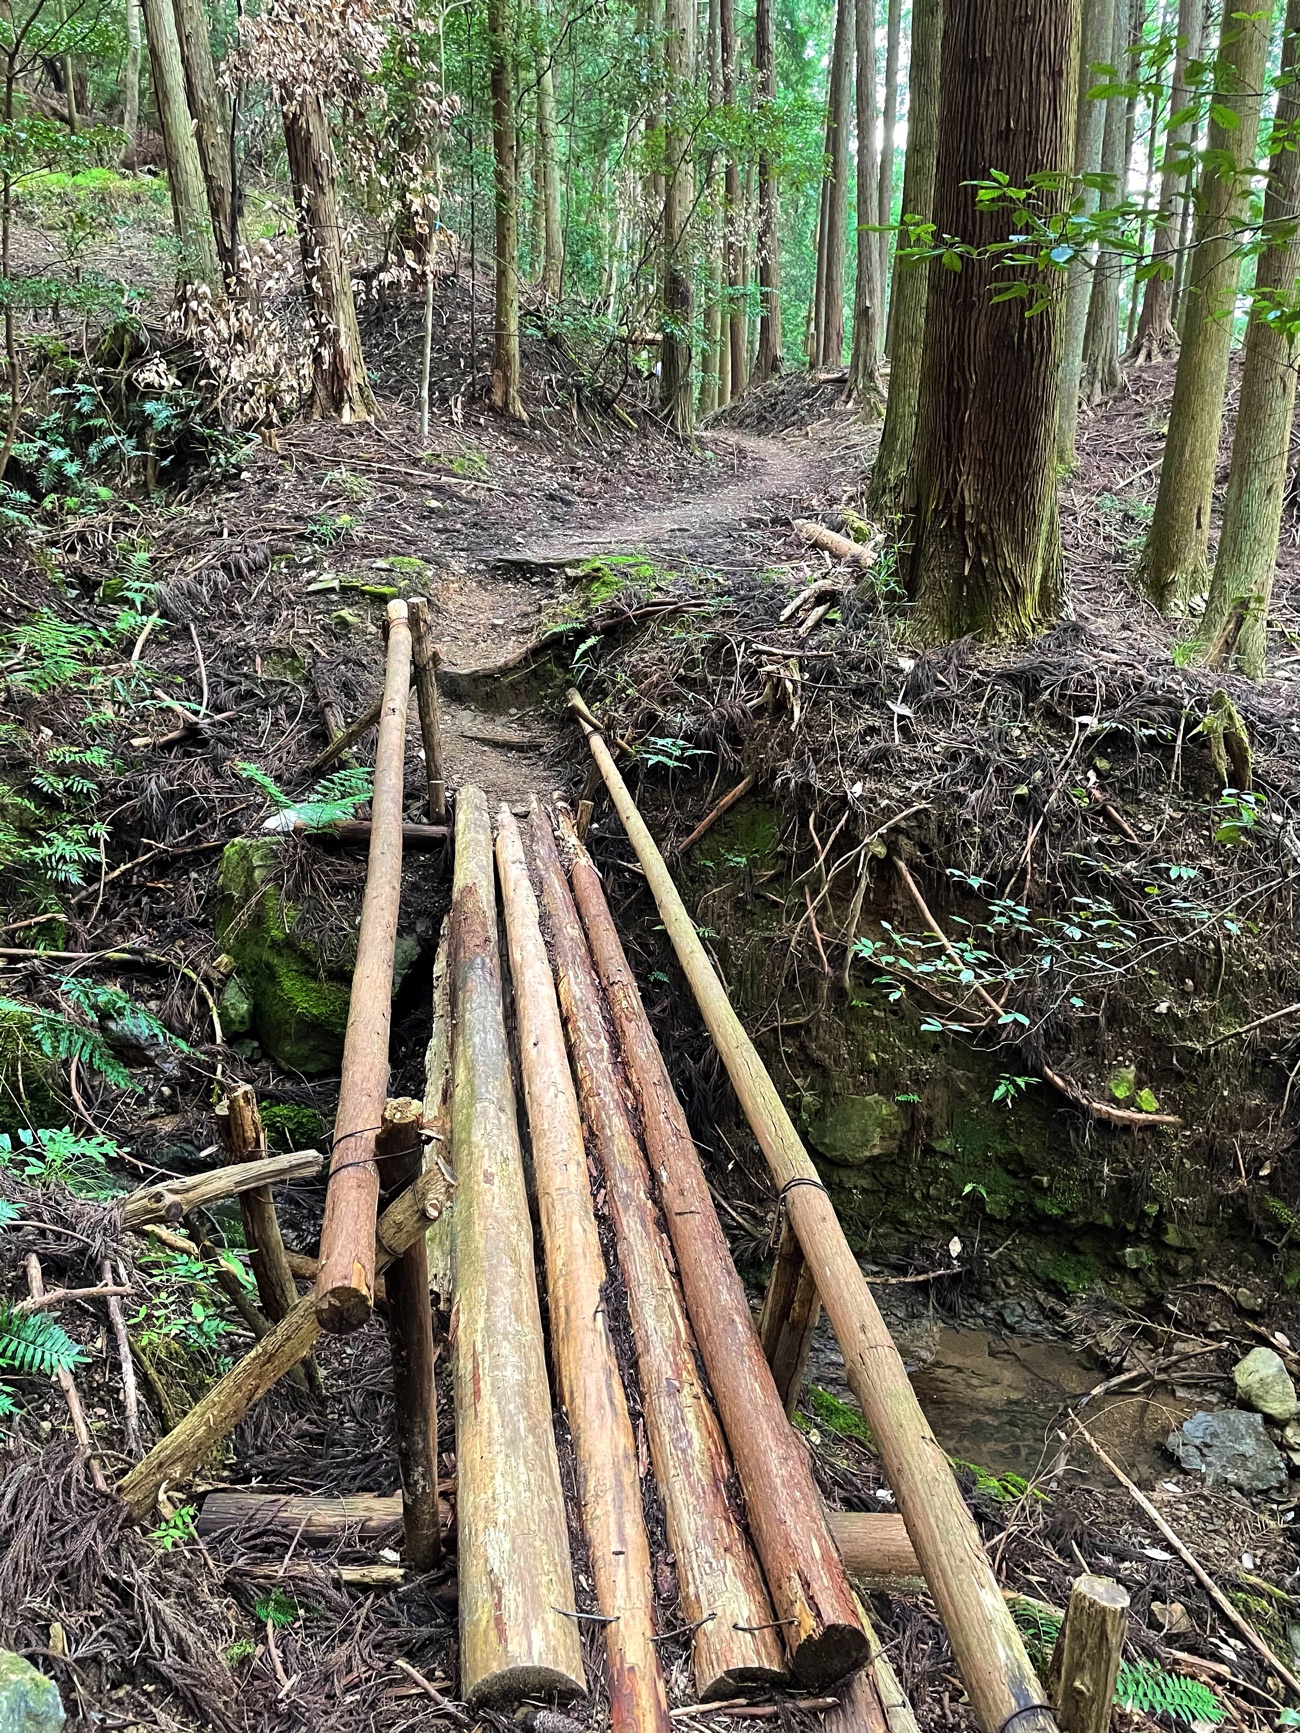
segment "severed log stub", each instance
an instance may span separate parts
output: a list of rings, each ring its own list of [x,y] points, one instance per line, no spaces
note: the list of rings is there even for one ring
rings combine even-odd
[[[566,838],[574,891],[640,1109],[647,1145],[694,1328],[744,1492],[747,1515],[795,1674],[806,1684],[819,1687],[847,1675],[866,1660],[869,1646],[854,1596],[830,1534],[805,1447],[790,1426],[756,1332],[747,1297],[735,1266],[682,1108],[647,1017],[595,869],[571,833]]]
[[[1053,1652],[1047,1683],[1062,1733],[1108,1733],[1128,1620],[1129,1594],[1118,1582],[1101,1576],[1081,1575],[1072,1586],[1066,1615]]]
[[[457,1192],[453,1236],[455,1303],[452,1331],[456,1418],[458,1575],[462,1696],[471,1706],[513,1704],[525,1696],[582,1694],[586,1688],[564,1505],[553,1428],[529,1213],[504,1023],[490,822],[483,792],[469,785],[458,792],[449,963],[452,1004],[452,1150]]]
[[[304,1544],[328,1543],[337,1544],[351,1540],[388,1541],[401,1532],[403,1517],[400,1496],[357,1494],[335,1498],[269,1492],[239,1488],[218,1488],[205,1496],[196,1521],[196,1532],[205,1537],[224,1531],[275,1531],[298,1536]]]
[[[604,1018],[599,986],[547,818],[534,801],[530,831],[568,1043],[583,1111],[604,1180],[627,1296],[652,1463],[663,1497],[670,1545],[676,1560],[684,1623],[695,1628],[692,1657],[700,1699],[731,1696],[739,1684],[781,1678],[786,1671],[777,1625],[753,1551],[727,1495],[731,1467],[722,1431],[697,1371],[692,1334],[681,1294],[668,1263],[646,1159],[635,1134]]]
[[[419,1573],[433,1569],[442,1554],[437,1492],[437,1414],[434,1375],[435,1358],[425,1236],[420,1235],[394,1263],[387,1274],[387,1318],[395,1407],[395,1440],[401,1478],[406,1559]],[[388,1101],[375,1148],[384,1200],[390,1200],[420,1175],[422,1160],[420,1133],[423,1110],[421,1101],[406,1098]]]
[[[289,1267],[270,1186],[261,1185],[238,1195],[247,1247],[263,1310],[272,1323],[278,1322],[297,1303],[298,1293]],[[255,1091],[247,1083],[235,1086],[215,1108],[219,1140],[230,1163],[259,1161],[266,1158],[266,1141]]]
[[[440,713],[436,675],[440,657],[433,641],[427,600],[413,597],[408,604],[412,631],[413,665],[428,786],[428,810],[431,823],[438,824],[445,820],[447,808],[445,774],[443,764]]]
[[[775,1258],[758,1321],[761,1344],[787,1416],[794,1413],[802,1389],[808,1358],[821,1308],[815,1284],[789,1220],[784,1218]]]
[[[569,698],[646,878],[673,948],[755,1135],[817,1281],[819,1293],[844,1358],[848,1382],[868,1422],[984,1733],[999,1733],[1013,1719],[1017,1733],[1055,1733],[1055,1719],[986,1556],[977,1527],[960,1494],[948,1462],[923,1413],[895,1345],[823,1185],[777,1089],[728,998],[662,857],[616,766],[599,727],[577,693]]]
[[[305,1298],[202,1397],[176,1427],[166,1434],[117,1485],[118,1494],[138,1520],[154,1509],[161,1487],[187,1478],[274,1384],[309,1354],[321,1334],[313,1295]],[[451,1191],[448,1179],[437,1169],[427,1172],[385,1210],[376,1227],[375,1269],[382,1272],[437,1220]]]
[[[505,805],[498,816],[497,859],[507,931],[520,1057],[546,1266],[552,1352],[573,1437],[584,1528],[599,1612],[610,1621],[604,1626],[610,1720],[615,1733],[666,1733],[671,1727],[664,1676],[656,1648],[650,1548],[644,1520],[637,1451],[604,1304],[605,1266],[590,1187],[582,1127],[552,975],[518,825]]]
[[[387,1094],[393,974],[402,866],[402,811],[406,721],[410,684],[411,640],[404,602],[391,602],[388,609],[388,644],[383,709],[380,717],[372,807],[372,833],[345,1039],[315,1296],[318,1316],[323,1329],[337,1334],[355,1330],[369,1318],[373,1305],[375,1221],[380,1187],[373,1149]]]

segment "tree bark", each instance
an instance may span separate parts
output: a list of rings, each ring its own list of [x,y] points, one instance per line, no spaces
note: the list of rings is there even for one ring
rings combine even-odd
[[[1152,258],[1163,268],[1145,283],[1134,354],[1137,363],[1151,362],[1176,345],[1172,315],[1175,271],[1180,224],[1186,200],[1181,197],[1188,176],[1188,155],[1193,135],[1190,119],[1169,127],[1162,163],[1160,189]],[[1188,66],[1201,58],[1208,0],[1178,0],[1177,47],[1171,81],[1170,111],[1171,120],[1187,108],[1192,93],[1187,82]]]
[[[734,150],[729,148],[724,171],[724,273],[728,296],[725,324],[728,345],[727,372],[728,392],[724,402],[738,398],[746,388],[748,367],[746,313],[741,294],[744,283],[743,243],[744,207],[739,165]],[[722,103],[730,110],[737,101],[737,37],[735,17],[735,0],[719,0]]]
[[[401,889],[403,780],[412,647],[404,602],[389,603],[387,661],[372,803],[372,832],[345,1035],[315,1296],[321,1327],[335,1333],[351,1332],[366,1322],[373,1307],[374,1227],[379,1195],[379,1176],[373,1153],[387,1095],[394,958]]]
[[[178,1223],[185,1215],[214,1201],[241,1194],[243,1190],[318,1175],[326,1160],[316,1149],[272,1156],[255,1162],[241,1160],[234,1165],[212,1169],[188,1178],[172,1178],[134,1190],[123,1202],[123,1228],[134,1231],[153,1223]]]
[[[844,277],[846,206],[847,198],[850,84],[853,64],[854,0],[837,0],[834,37],[828,90],[825,146],[829,172],[823,186],[822,258],[818,275],[818,304],[815,317],[814,348],[809,361],[813,367],[837,368],[843,364],[844,334]]]
[[[1120,357],[1119,301],[1123,256],[1102,248],[1093,269],[1084,340],[1079,395],[1083,403],[1092,408],[1124,385]],[[1131,143],[1129,101],[1118,94],[1107,99],[1100,170],[1114,190],[1106,195],[1109,202],[1124,198]],[[1140,20],[1141,0],[1134,7],[1129,0],[1118,0],[1114,7],[1113,36],[1109,62],[1120,71],[1127,65],[1133,12]]]
[[[661,349],[661,408],[680,437],[690,437],[693,421],[691,320],[694,303],[685,242],[693,190],[689,151],[687,107],[694,60],[694,9],[689,0],[666,0],[664,8],[665,115],[664,134],[665,175],[663,205],[662,274],[663,327]]]
[[[681,1294],[665,1256],[663,1232],[651,1199],[649,1166],[634,1133],[603,1014],[594,969],[547,820],[534,801],[531,826],[532,857],[541,887],[561,1008],[584,1117],[604,1181],[625,1285],[651,1457],[663,1501],[670,1545],[675,1556],[684,1623],[692,1628],[695,1679],[700,1699],[731,1696],[743,1681],[770,1682],[784,1674],[783,1653],[757,1563],[727,1494],[730,1467],[724,1438],[695,1366],[694,1343]]]
[[[901,509],[915,433],[930,269],[928,261],[896,260],[889,310],[890,346],[890,374],[884,424],[869,487],[868,508],[878,516],[892,515]],[[913,0],[910,48],[908,126],[902,194],[902,213],[928,223],[933,211],[939,108],[940,57],[943,17],[942,0]]]
[[[547,26],[538,67],[537,100],[538,159],[541,169],[541,192],[543,211],[543,267],[541,275],[541,291],[549,299],[558,299],[561,293],[564,267],[564,235],[561,216],[558,132],[554,78],[554,50],[549,33],[549,8],[543,5],[540,15]]]
[[[505,806],[498,817],[497,854],[519,1031],[520,1066],[527,1108],[546,1271],[552,1348],[561,1396],[573,1436],[581,1505],[598,1611],[604,1616],[610,1722],[616,1733],[670,1733],[665,1679],[656,1649],[650,1549],[644,1520],[636,1444],[620,1377],[605,1300],[606,1270],[591,1192],[583,1130],[550,966],[518,826]]]
[[[1155,510],[1143,558],[1147,596],[1164,614],[1185,606],[1208,585],[1208,538],[1232,336],[1232,315],[1241,268],[1241,249],[1237,229],[1246,209],[1249,187],[1245,172],[1254,161],[1270,37],[1269,18],[1227,10],[1221,31],[1214,108],[1235,115],[1235,123],[1227,126],[1211,111],[1209,145],[1197,198],[1198,214],[1195,249],[1190,262],[1187,307]]]
[[[1063,601],[1055,461],[1061,355],[1061,296],[1032,318],[1019,300],[993,302],[990,289],[1008,279],[987,257],[974,257],[956,271],[935,268],[930,275],[915,443],[908,484],[912,514],[909,582],[922,628],[933,639],[948,640],[970,633],[993,639],[1033,634],[1057,618]],[[1006,239],[1016,218],[1006,211],[977,211],[972,183],[997,166],[1018,186],[1044,171],[1066,177],[1073,161],[1076,57],[1072,8],[1034,0],[946,0],[933,220],[940,235],[956,235],[980,248]],[[1065,195],[1046,192],[1049,206]]]
[[[887,229],[892,217],[894,182],[895,137],[897,120],[902,17],[902,0],[889,0],[886,25],[886,52],[878,170],[878,191],[875,203],[882,232],[872,238],[878,252],[878,279],[882,288],[888,282],[890,247],[890,236]],[[862,0],[872,7],[871,30],[874,45],[874,0]],[[861,62],[861,47],[859,47],[859,66]]]
[[[856,72],[855,91],[856,157],[856,275],[849,385],[851,395],[878,407],[882,397],[879,376],[883,303],[880,237],[871,230],[881,219],[878,206],[880,177],[876,130],[876,69],[874,0],[858,0],[855,17]]]
[[[788,1219],[783,1222],[782,1233],[760,1313],[759,1328],[761,1345],[785,1412],[792,1417],[797,1406],[805,1375],[807,1361],[821,1308],[816,1285]]]
[[[1111,1723],[1115,1690],[1128,1628],[1129,1592],[1112,1579],[1084,1574],[1073,1583],[1066,1615],[1052,1656],[1049,1685],[1062,1733],[1107,1733]]]
[[[1093,68],[1113,59],[1115,0],[1082,0],[1082,29],[1079,41],[1074,165],[1076,177],[1094,177],[1101,171],[1107,110],[1111,105],[1088,95],[1095,83]],[[1056,462],[1067,471],[1075,466],[1081,368],[1089,307],[1094,277],[1094,251],[1078,252],[1069,265],[1064,307]],[[1099,190],[1083,178],[1077,196],[1083,217],[1091,217],[1099,207]]]
[[[1270,317],[1270,309],[1293,298],[1300,269],[1300,155],[1294,147],[1300,120],[1300,51],[1300,0],[1288,0],[1282,47],[1282,67],[1264,212],[1263,248],[1256,265],[1255,304],[1245,340],[1243,373],[1223,521],[1202,633],[1206,660],[1212,667],[1235,667],[1257,681],[1265,676],[1266,627],[1277,557],[1295,400],[1300,339]]]
[[[185,71],[171,0],[142,0],[156,104],[164,143],[175,230],[180,250],[180,282],[199,282],[214,290],[220,286],[221,276],[201,164],[186,95]]]
[[[512,420],[524,420],[520,389],[517,141],[515,124],[512,58],[513,53],[511,0],[489,0],[488,17],[494,170],[495,245],[494,250],[494,318],[491,403],[497,411]]]
[[[228,104],[222,99],[217,82],[206,15],[201,0],[172,0],[189,104],[219,260],[228,281],[234,274],[239,235],[231,173],[231,148]]]
[[[139,122],[139,92],[141,68],[141,0],[125,0],[125,30],[126,48],[123,65],[123,130],[126,135],[126,154],[130,154],[134,148]]]
[[[283,124],[305,282],[310,308],[312,389],[308,412],[313,418],[346,422],[371,420],[377,407],[367,376],[344,242],[336,166],[323,99],[309,89],[284,100]]]
[[[757,273],[761,307],[758,344],[751,382],[760,385],[783,370],[783,346],[780,292],[779,226],[779,186],[778,167],[770,145],[760,149],[758,161],[758,204]],[[759,118],[769,123],[774,119],[775,89],[775,61],[772,9],[773,0],[755,0],[755,64]]]
[[[474,1706],[513,1704],[525,1695],[580,1695],[586,1686],[575,1605],[567,1526],[553,1429],[528,1205],[504,1024],[491,832],[486,800],[481,790],[466,784],[458,794],[450,962],[453,1021],[452,1147],[456,1181],[454,1248],[456,1295],[452,1337],[456,1408],[457,1536],[462,1696]]]

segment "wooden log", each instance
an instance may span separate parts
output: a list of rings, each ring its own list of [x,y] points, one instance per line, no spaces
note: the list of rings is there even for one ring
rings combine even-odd
[[[127,1196],[122,1207],[122,1227],[135,1231],[150,1223],[179,1222],[185,1215],[212,1202],[259,1187],[317,1175],[326,1163],[321,1151],[310,1149],[214,1169],[188,1178],[170,1178],[138,1188]]]
[[[326,728],[327,738],[332,749],[336,746],[335,761],[354,769],[357,765],[357,759],[345,743],[347,727],[337,701],[332,697],[324,686],[319,668],[314,665],[311,671],[311,678]]]
[[[288,1263],[270,1186],[265,1183],[238,1194],[247,1248],[263,1311],[272,1323],[279,1321],[297,1303],[298,1295]],[[266,1159],[266,1141],[255,1091],[245,1083],[233,1087],[215,1109],[219,1141],[231,1164],[249,1163]]]
[[[498,816],[496,852],[505,917],[537,1199],[545,1256],[552,1353],[574,1443],[580,1501],[598,1612],[610,1621],[604,1625],[610,1722],[616,1733],[667,1733],[671,1726],[664,1678],[656,1647],[651,1553],[644,1521],[637,1451],[604,1303],[605,1266],[590,1187],[582,1127],[552,975],[518,826],[505,805]]]
[[[440,657],[433,641],[427,599],[413,598],[408,604],[412,630],[413,664],[428,785],[428,810],[431,823],[438,824],[446,819],[446,789],[442,750],[440,715],[436,675]]]
[[[859,543],[811,520],[796,519],[792,526],[807,541],[829,553],[838,561],[868,567],[875,563],[877,544]]]
[[[433,968],[433,1010],[431,1035],[425,1057],[424,1125],[426,1133],[426,1163],[440,1163],[445,1171],[451,1172],[451,1012],[449,962],[449,922],[444,920]],[[430,1289],[449,1305],[452,1297],[452,1238],[454,1223],[454,1193],[452,1201],[426,1236]]]
[[[759,1320],[760,1341],[786,1414],[794,1415],[804,1381],[807,1362],[820,1312],[820,1302],[812,1276],[787,1216],[783,1223],[772,1272],[766,1289]]]
[[[844,1676],[867,1659],[867,1638],[859,1623],[857,1605],[832,1541],[804,1445],[791,1428],[757,1336],[744,1287],[735,1268],[688,1125],[644,1009],[595,870],[572,836],[567,839],[573,887],[640,1109],[647,1145],[695,1332],[734,1457],[751,1529],[794,1671],[801,1681],[816,1686]]]
[[[391,602],[388,609],[388,641],[383,712],[380,719],[372,806],[373,826],[345,1039],[315,1295],[321,1327],[337,1334],[355,1330],[369,1318],[373,1305],[375,1224],[380,1186],[373,1148],[387,1093],[394,957],[400,897],[402,853],[401,835],[406,718],[410,681],[411,643],[404,602]]]
[[[402,1530],[402,1497],[364,1494],[333,1498],[273,1493],[242,1488],[221,1488],[206,1494],[196,1522],[196,1532],[205,1537],[222,1531],[275,1530],[308,1544],[338,1544],[348,1541],[387,1541]]]
[[[406,1559],[415,1571],[428,1572],[442,1556],[437,1493],[437,1415],[434,1379],[435,1358],[425,1237],[422,1233],[394,1263],[387,1276],[387,1315],[395,1409],[395,1441],[401,1479]],[[418,1177],[423,1166],[420,1133],[422,1102],[405,1098],[387,1102],[375,1147],[384,1197],[391,1199]]]
[[[54,1376],[64,1398],[75,1437],[81,1449],[85,1452],[92,1482],[98,1491],[107,1493],[109,1489],[100,1464],[94,1452],[94,1445],[74,1378],[70,1369],[63,1367]],[[30,1298],[40,1301],[45,1295],[42,1269],[36,1253],[28,1253],[24,1261],[26,1280]]]
[[[751,791],[756,781],[756,776],[751,772],[718,801],[681,843],[675,852],[679,857],[685,855],[694,845],[728,811]]]
[[[844,1357],[848,1380],[873,1434],[922,1568],[943,1620],[969,1696],[985,1733],[998,1733],[1014,1714],[1017,1733],[1052,1733],[1055,1723],[1021,1637],[1003,1600],[972,1517],[963,1502],[946,1457],[923,1414],[895,1346],[821,1182],[779,1094],[727,997],[663,860],[616,767],[597,725],[576,693],[570,699],[640,863],[677,956],[788,1211]]]
[[[902,1517],[893,1513],[830,1512],[829,1526],[848,1573],[856,1577],[915,1577],[920,1575],[920,1567]]]
[[[513,1704],[527,1695],[581,1695],[585,1685],[565,1512],[552,1424],[530,1222],[504,1024],[490,823],[483,792],[467,785],[458,794],[449,969],[453,1010],[452,1151],[458,1187],[454,1229],[455,1305],[453,1328],[457,1455],[457,1532],[462,1697],[473,1706]]]
[[[296,1280],[313,1284],[318,1270],[318,1258],[287,1249],[286,1255],[289,1267]],[[386,1286],[382,1276],[376,1275],[374,1291],[375,1308],[381,1311],[387,1304]]]
[[[288,826],[290,832],[319,840],[340,842],[345,844],[369,846],[373,839],[373,822],[368,820],[341,820],[326,826],[310,826],[296,817]],[[440,850],[446,847],[450,834],[446,824],[424,824],[403,821],[400,830],[403,845],[418,850]]]
[[[299,1301],[288,1315],[257,1343],[120,1482],[116,1491],[138,1520],[154,1509],[161,1487],[186,1479],[276,1382],[310,1353],[320,1333],[313,1295]],[[382,1214],[376,1227],[375,1271],[383,1270],[438,1218],[450,1192],[450,1184],[439,1170],[428,1171]]]
[[[696,1369],[695,1345],[682,1296],[667,1260],[662,1229],[652,1198],[649,1168],[634,1131],[611,1043],[605,1029],[599,986],[547,818],[534,801],[530,833],[570,1053],[583,1112],[605,1184],[627,1296],[652,1463],[663,1498],[669,1541],[676,1563],[684,1624],[692,1626],[694,1671],[699,1699],[732,1695],[739,1682],[771,1681],[784,1675],[783,1646],[756,1560],[727,1493],[731,1467],[723,1434]]]
[[[1049,1689],[1062,1733],[1108,1733],[1128,1622],[1129,1594],[1118,1582],[1101,1576],[1081,1575],[1072,1586],[1066,1616],[1054,1649],[1048,1675]]]

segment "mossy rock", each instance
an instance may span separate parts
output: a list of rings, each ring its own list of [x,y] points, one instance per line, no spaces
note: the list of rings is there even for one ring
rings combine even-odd
[[[809,1141],[819,1154],[840,1167],[859,1167],[882,1153],[893,1153],[897,1150],[901,1131],[901,1116],[894,1102],[879,1093],[834,1098],[821,1107],[807,1128]]]
[[[266,1052],[285,1068],[310,1076],[337,1068],[341,1059],[348,1014],[355,945],[340,958],[326,957],[320,938],[309,930],[300,910],[284,902],[280,888],[281,837],[262,837],[232,841],[223,852],[219,873],[218,941],[233,959],[242,991],[252,1005],[251,1029]],[[412,937],[399,935],[394,976],[394,992],[419,956],[420,944]]]

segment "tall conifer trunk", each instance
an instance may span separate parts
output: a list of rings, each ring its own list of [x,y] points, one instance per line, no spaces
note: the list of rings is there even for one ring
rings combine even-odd
[[[915,444],[908,487],[912,505],[908,579],[923,630],[940,641],[970,633],[1002,639],[1033,633],[1060,617],[1062,573],[1054,459],[1061,359],[1061,296],[1030,318],[1019,300],[995,301],[990,291],[1008,275],[977,255],[956,271],[935,268],[930,276]],[[1020,187],[1039,174],[1060,175],[1063,189],[1045,198],[1061,202],[1072,161],[1077,62],[1076,15],[1070,0],[946,0],[934,214],[937,234],[957,236],[981,249],[1008,239],[1015,219],[1009,211],[977,210],[973,183],[998,168]]]
[[[758,163],[758,214],[757,277],[761,304],[758,345],[751,380],[759,385],[783,369],[783,343],[780,289],[778,169],[769,143],[760,148]],[[755,66],[760,119],[771,122],[775,98],[775,69],[772,0],[755,0]]]
[[[1120,358],[1119,301],[1122,256],[1105,248],[1099,252],[1093,272],[1084,341],[1079,393],[1083,402],[1091,408],[1121,388],[1123,380]],[[1125,180],[1132,142],[1131,104],[1117,94],[1107,99],[1101,169],[1113,191],[1104,195],[1106,202],[1117,202],[1125,196]],[[1128,50],[1135,20],[1140,42],[1142,0],[1131,6],[1128,0],[1120,0],[1114,11],[1114,36],[1110,61],[1123,76],[1128,64]]]
[[[489,0],[490,80],[494,158],[495,243],[494,248],[494,318],[492,372],[492,407],[511,419],[524,419],[520,393],[517,142],[514,113],[513,44],[511,37],[510,0]]]
[[[1186,314],[1155,509],[1143,559],[1146,592],[1163,613],[1185,605],[1207,585],[1210,517],[1232,337],[1232,316],[1241,268],[1241,248],[1237,228],[1246,208],[1249,186],[1244,171],[1254,162],[1270,36],[1269,17],[1226,7],[1220,38],[1215,97],[1209,128],[1209,144],[1197,200],[1196,246],[1190,260]]]
[[[1169,127],[1163,154],[1153,256],[1165,270],[1147,279],[1143,293],[1133,358],[1140,363],[1152,361],[1175,346],[1176,341],[1172,317],[1175,261],[1184,202],[1179,196],[1187,181],[1187,153],[1192,141],[1192,122],[1185,120]],[[1187,109],[1191,92],[1187,81],[1189,64],[1200,59],[1208,0],[1178,0],[1175,61],[1172,74],[1169,113],[1172,120]]]
[[[886,18],[886,48],[878,168],[878,188],[875,202],[880,225],[888,225],[892,216],[895,146],[898,104],[899,68],[901,54],[902,0],[889,0]],[[883,290],[889,275],[890,236],[884,227],[873,239],[878,253],[878,277]],[[874,7],[875,0],[863,0],[864,4]]]
[[[1101,170],[1107,104],[1089,95],[1096,82],[1093,67],[1110,62],[1113,53],[1116,0],[1082,0],[1082,22],[1075,135],[1075,172],[1084,179],[1079,195],[1082,213],[1089,216],[1098,209],[1099,192],[1095,184],[1087,184]],[[1076,461],[1075,446],[1078,418],[1080,377],[1088,311],[1094,275],[1094,260],[1090,253],[1077,255],[1070,266],[1065,300],[1057,458],[1062,467],[1072,468]]]
[[[238,221],[232,175],[229,108],[218,88],[212,54],[207,17],[201,0],[172,0],[189,104],[219,260],[227,279],[234,276],[238,243]]]
[[[1264,249],[1257,261],[1254,308],[1246,337],[1242,383],[1222,529],[1202,631],[1207,662],[1215,666],[1237,666],[1254,679],[1264,678],[1267,616],[1277,558],[1282,507],[1286,486],[1300,340],[1269,314],[1279,300],[1293,303],[1300,269],[1300,154],[1295,147],[1300,121],[1300,44],[1300,0],[1288,0],[1283,43],[1282,70],[1264,212]]]
[[[684,437],[691,433],[693,421],[691,320],[694,301],[685,243],[693,192],[687,124],[687,95],[694,64],[694,13],[692,0],[666,0],[664,15],[664,49],[666,82],[665,177],[663,208],[663,335],[661,349],[661,406],[677,432]]]
[[[828,92],[825,142],[828,171],[823,186],[813,343],[809,363],[814,367],[839,367],[843,361],[844,335],[844,281],[850,80],[852,75],[854,0],[837,0],[833,47]]]
[[[856,60],[855,99],[856,145],[856,276],[849,386],[851,395],[878,405],[880,399],[879,360],[883,301],[879,238],[871,229],[878,223],[879,171],[876,132],[876,74],[874,5],[871,0],[858,0],[855,18]]]
[[[180,251],[180,275],[182,282],[199,281],[214,289],[220,286],[221,277],[201,163],[186,94],[184,65],[171,0],[142,0],[155,96],[163,136],[176,235]]]
[[[728,297],[725,332],[728,349],[726,373],[728,384],[727,400],[739,397],[745,389],[747,369],[746,316],[741,293],[744,281],[744,202],[739,165],[734,148],[728,148],[724,173],[724,211],[725,229],[724,274]],[[719,0],[722,101],[729,109],[735,105],[737,97],[737,39],[734,0]]]

